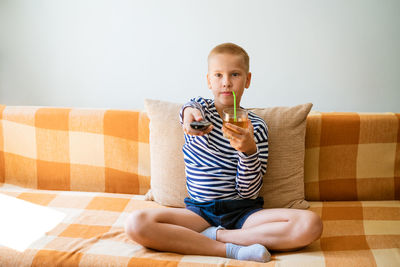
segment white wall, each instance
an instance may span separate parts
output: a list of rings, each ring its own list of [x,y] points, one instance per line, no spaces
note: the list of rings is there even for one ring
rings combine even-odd
[[[310,0],[299,1],[177,0],[160,1],[86,0],[0,0],[0,103],[8,105],[26,105],[142,109],[145,97],[183,103],[191,97],[199,95],[211,97],[205,78],[207,69],[206,58],[211,48],[220,43],[230,41],[242,46],[249,52],[253,81],[242,102],[245,107],[261,107],[314,102],[314,110],[327,111],[400,112],[400,0],[338,0],[334,1]]]

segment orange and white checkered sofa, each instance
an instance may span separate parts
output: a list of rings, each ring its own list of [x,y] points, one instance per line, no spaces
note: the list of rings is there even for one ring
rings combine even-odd
[[[265,264],[214,257],[183,255],[159,252],[145,248],[128,239],[124,232],[124,222],[130,212],[137,209],[161,207],[157,202],[145,201],[144,196],[150,186],[149,120],[144,111],[97,109],[79,109],[19,106],[0,106],[0,193],[64,212],[66,216],[64,220],[40,239],[31,244],[23,253],[0,245],[0,266],[342,266],[400,266],[400,114],[388,113],[377,114],[355,113],[310,113],[307,118],[305,169],[305,196],[313,210],[322,217],[324,229],[321,239],[298,251],[272,254],[273,261]]]

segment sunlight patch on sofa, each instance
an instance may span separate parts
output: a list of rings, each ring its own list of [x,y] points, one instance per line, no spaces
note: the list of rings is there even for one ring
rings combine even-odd
[[[0,193],[0,213],[2,214],[2,218],[0,221],[0,246],[5,246],[22,252],[34,242],[42,237],[64,219],[65,214],[50,208],[38,205]]]

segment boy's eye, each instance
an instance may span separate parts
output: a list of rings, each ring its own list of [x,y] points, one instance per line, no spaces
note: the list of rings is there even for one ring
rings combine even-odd
[[[221,77],[223,76],[219,73],[216,73],[215,76],[217,77]]]
[[[239,73],[234,73],[231,75],[235,77],[239,76]]]

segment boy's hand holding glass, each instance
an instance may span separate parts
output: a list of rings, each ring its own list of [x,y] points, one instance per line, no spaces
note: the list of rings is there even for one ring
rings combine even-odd
[[[213,127],[212,123],[210,126],[203,130],[197,130],[193,128],[190,124],[193,122],[198,122],[203,120],[200,110],[194,108],[188,107],[184,109],[183,118],[183,129],[186,134],[190,135],[194,135],[201,136],[207,134],[212,131]]]
[[[254,129],[248,117],[248,111],[244,109],[236,109],[236,113],[233,108],[223,109],[223,131],[224,137],[228,138],[232,147],[238,151],[242,152],[247,155],[251,155],[257,152],[257,148],[256,144],[254,140]]]

